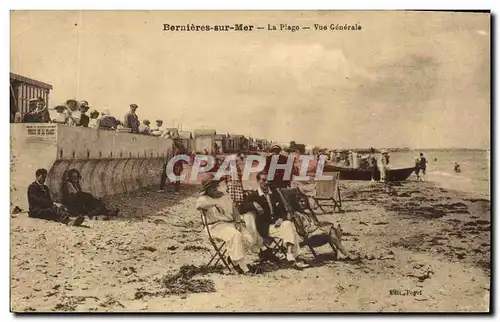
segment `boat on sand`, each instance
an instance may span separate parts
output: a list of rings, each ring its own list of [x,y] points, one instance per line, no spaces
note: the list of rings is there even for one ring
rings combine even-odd
[[[356,169],[345,167],[337,166],[326,164],[324,167],[324,173],[329,172],[340,172],[340,180],[358,180],[371,181],[371,174],[370,170],[366,169]],[[407,180],[410,175],[414,172],[414,167],[408,167],[410,168],[388,169],[387,175],[388,181],[394,182],[399,181],[403,181]],[[377,169],[375,173],[375,180],[380,180],[380,171]]]

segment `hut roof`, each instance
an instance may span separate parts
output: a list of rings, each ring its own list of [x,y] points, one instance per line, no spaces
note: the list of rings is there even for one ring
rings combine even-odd
[[[38,87],[45,89],[51,90],[53,88],[52,85],[33,79],[27,77],[12,73],[10,73],[10,79],[13,80],[21,82]]]
[[[217,132],[213,129],[199,129],[194,131],[193,133],[195,137],[202,136],[214,136],[216,133]]]

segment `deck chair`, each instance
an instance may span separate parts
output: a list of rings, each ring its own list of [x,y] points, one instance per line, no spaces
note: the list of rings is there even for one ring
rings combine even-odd
[[[226,256],[227,248],[225,247],[226,243],[225,241],[218,239],[213,237],[210,231],[209,225],[207,225],[206,210],[198,210],[200,211],[202,223],[206,230],[208,235],[209,240],[215,251],[208,263],[207,262],[206,267],[215,266],[221,261],[226,269],[231,273],[229,274],[235,274],[235,269],[233,268],[229,258]]]
[[[307,195],[298,188],[282,188],[277,190],[288,214],[290,214],[292,221],[299,235],[303,240],[303,244],[308,246],[311,252],[316,259],[318,256],[314,248],[320,247],[326,244],[329,244],[333,250],[334,258],[338,258],[338,250],[332,238],[332,229],[334,229],[334,224],[330,222],[323,222],[319,221],[314,212],[310,206]]]
[[[341,200],[340,189],[339,185],[340,181],[339,172],[333,172],[331,173],[324,173],[324,175],[328,175],[334,178],[331,180],[320,180],[316,181],[315,188],[315,194],[311,197],[323,213],[329,213],[323,207],[327,206],[329,207],[333,207],[333,213],[337,208],[339,212],[342,212],[342,205]]]

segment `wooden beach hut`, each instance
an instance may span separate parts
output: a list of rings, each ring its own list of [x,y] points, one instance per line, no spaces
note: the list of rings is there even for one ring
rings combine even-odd
[[[180,131],[179,133],[180,141],[183,147],[187,150],[192,149],[193,147],[193,137],[191,132],[189,131]]]
[[[216,134],[214,137],[214,149],[216,149],[215,153],[216,152],[218,154],[225,153],[224,147],[225,135],[223,134]]]
[[[29,110],[29,101],[40,97],[44,99],[47,107],[49,104],[49,98],[50,90],[52,90],[52,85],[33,79],[13,73],[10,73],[10,99],[11,121],[12,122],[17,109],[21,112],[22,115],[26,114]]]
[[[194,130],[193,135],[194,133],[194,149],[196,153],[203,153],[206,149],[210,154],[213,153],[214,140],[216,133],[217,132],[213,129],[197,129],[199,130]]]

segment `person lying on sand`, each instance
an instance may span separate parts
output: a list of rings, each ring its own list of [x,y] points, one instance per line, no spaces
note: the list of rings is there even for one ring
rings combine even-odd
[[[81,176],[78,170],[74,169],[70,169],[68,172],[63,184],[63,203],[67,208],[71,214],[79,214],[86,215],[92,219],[93,217],[102,216],[106,217],[117,216],[119,211],[118,209],[110,210],[106,206],[100,199],[96,198],[91,194],[83,191],[80,184]]]
[[[250,272],[246,258],[246,252],[249,247],[254,244],[254,240],[249,232],[242,224],[240,215],[234,212],[231,199],[221,191],[218,190],[219,181],[214,179],[213,174],[203,173],[201,179],[202,189],[199,197],[196,203],[196,209],[206,211],[207,224],[213,237],[226,241],[229,258],[235,267],[240,269],[242,273],[246,274]]]
[[[295,227],[286,214],[286,210],[280,201],[277,193],[273,193],[269,187],[266,173],[261,172],[257,174],[257,181],[259,185],[258,189],[250,193],[246,200],[246,205],[252,205],[256,214],[256,228],[260,235],[263,239],[276,238],[280,238],[284,243],[287,248],[287,254],[286,258],[289,262],[293,262],[296,267],[300,268],[309,267],[307,263],[297,260],[300,252],[299,237]]]
[[[27,194],[28,196],[29,209],[28,216],[31,218],[36,218],[60,222],[72,226],[78,226],[82,224],[84,220],[84,216],[77,216],[71,219],[71,215],[63,205],[53,202],[50,196],[49,188],[44,184],[48,173],[46,169],[38,169],[36,172],[36,180],[28,188]]]

